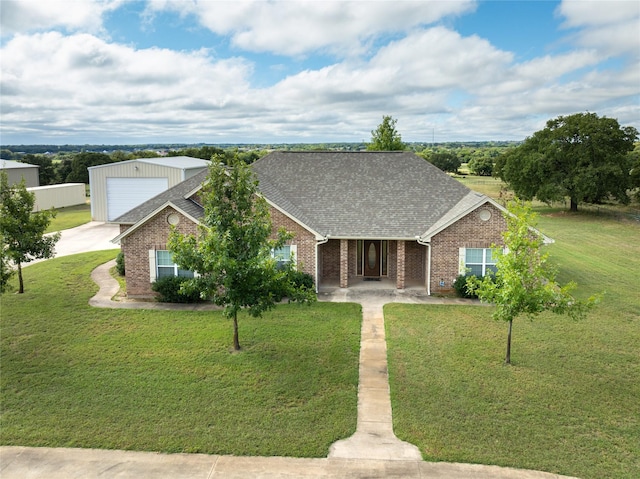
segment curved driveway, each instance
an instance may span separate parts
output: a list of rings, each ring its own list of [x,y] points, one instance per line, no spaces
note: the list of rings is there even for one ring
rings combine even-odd
[[[83,225],[73,228],[62,230],[60,239],[55,246],[55,257],[66,256],[85,252],[115,249],[119,249],[119,245],[110,242],[119,234],[119,225],[108,223],[92,221]],[[23,267],[28,266],[45,260],[40,259],[24,264]]]

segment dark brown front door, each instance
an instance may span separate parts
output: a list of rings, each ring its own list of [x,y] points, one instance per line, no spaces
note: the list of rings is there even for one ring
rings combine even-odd
[[[379,277],[381,274],[380,261],[381,243],[379,240],[375,241],[371,240],[364,240],[364,247],[363,255],[364,267],[363,269],[365,277]]]

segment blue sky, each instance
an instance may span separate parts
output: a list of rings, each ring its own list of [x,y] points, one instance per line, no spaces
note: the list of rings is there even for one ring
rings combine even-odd
[[[454,141],[521,140],[543,127],[548,119],[588,110],[640,129],[640,3],[634,0],[566,1],[338,1],[88,0],[0,0],[1,144],[203,142],[212,143],[339,142],[367,141],[384,114],[393,116],[405,141]]]

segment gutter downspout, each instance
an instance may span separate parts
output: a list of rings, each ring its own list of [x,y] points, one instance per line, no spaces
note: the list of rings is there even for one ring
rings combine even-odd
[[[318,257],[319,245],[321,245],[327,243],[329,239],[329,234],[322,239],[316,242],[315,249],[316,268],[315,275],[315,291],[317,295],[319,291],[319,255]]]
[[[416,240],[418,244],[426,246],[428,248],[427,263],[427,293],[430,297],[431,293],[430,289],[431,271],[431,247],[429,242],[425,242],[420,236],[416,236]]]

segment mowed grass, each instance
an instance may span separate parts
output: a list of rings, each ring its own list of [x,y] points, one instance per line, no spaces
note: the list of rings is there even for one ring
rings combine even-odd
[[[385,311],[395,433],[402,439],[417,444],[426,460],[491,464],[539,470],[587,478],[640,478],[640,287],[638,281],[640,266],[640,222],[620,219],[620,215],[566,214],[562,210],[540,209],[539,228],[557,242],[547,247],[553,261],[559,268],[559,280],[563,283],[573,279],[578,282],[577,296],[583,298],[604,291],[601,304],[582,322],[546,313],[533,321],[521,318],[514,321],[512,366],[503,365],[508,325],[491,320],[492,307],[388,305]]]
[[[356,425],[359,344],[361,308],[353,304],[280,305],[259,320],[243,315],[239,318],[241,353],[231,354],[232,324],[218,312],[106,310],[89,307],[87,302],[97,289],[88,276],[94,267],[114,257],[113,252],[98,252],[55,259],[24,268],[26,294],[5,293],[1,298],[2,396],[1,444],[245,455],[325,457],[331,443],[354,433]]]
[[[84,205],[79,205],[56,209],[56,218],[52,219],[50,224],[45,233],[47,233],[59,231],[71,228],[85,224],[91,221],[91,212],[89,203]]]
[[[469,188],[473,190],[491,197],[495,199],[499,198],[504,189],[504,183],[498,178],[487,176],[464,175],[466,176],[454,176],[457,180]]]

